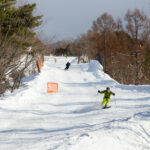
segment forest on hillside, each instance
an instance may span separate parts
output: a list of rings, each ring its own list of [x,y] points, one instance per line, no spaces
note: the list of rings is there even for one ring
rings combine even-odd
[[[20,6],[16,6],[16,0],[1,0],[0,3],[0,95],[4,93],[6,90],[10,90],[12,92],[16,89],[20,87],[21,79],[28,74],[37,73],[37,61],[40,56],[48,55],[53,54],[57,56],[65,54],[69,56],[77,56],[79,61],[85,62],[95,59],[99,61],[103,66],[104,71],[117,81],[123,84],[150,84],[150,18],[142,10],[136,9],[132,11],[128,10],[123,19],[119,18],[116,21],[111,14],[104,13],[97,18],[93,23],[92,27],[86,33],[81,35],[77,39],[64,40],[56,42],[50,43],[42,42],[38,37],[34,29],[40,26],[42,22],[42,16],[34,15],[34,11],[36,7],[36,3],[30,4],[23,4]],[[81,59],[83,58],[87,58],[86,61]]]
[[[55,54],[58,55],[65,53],[68,55],[79,56],[77,57],[86,56],[89,60],[94,59],[98,60],[102,64],[104,68],[104,72],[108,73],[109,75],[120,83],[125,84],[137,84],[135,85],[144,84],[150,84],[150,18],[142,11],[138,9],[132,10],[134,11],[128,10],[123,19],[119,18],[116,21],[111,14],[104,13],[100,16],[94,21],[92,26],[86,34],[83,34],[74,40],[60,41],[53,44],[53,49]]]
[[[16,0],[1,0],[0,3],[0,94],[4,93],[6,90],[10,90],[12,93],[14,89],[19,88],[19,87],[21,83],[21,79],[27,74],[25,73],[31,74],[36,72],[36,61],[38,58],[44,51],[46,49],[44,44],[37,38],[36,34],[33,29],[36,27],[40,26],[42,22],[42,16],[34,16],[33,13],[36,7],[36,4],[22,4],[22,6],[16,6]]]

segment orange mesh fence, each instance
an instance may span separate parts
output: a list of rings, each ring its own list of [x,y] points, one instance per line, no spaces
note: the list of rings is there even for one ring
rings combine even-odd
[[[57,63],[56,57],[55,59],[54,57],[54,62]]]
[[[50,93],[57,93],[58,91],[58,83],[47,83],[47,92]]]
[[[44,57],[43,56],[39,58],[37,62],[38,72],[41,72],[41,68],[43,67]]]
[[[39,58],[37,62],[38,72],[41,72],[41,66]]]
[[[44,60],[42,55],[40,59],[41,67],[43,67],[43,64]]]

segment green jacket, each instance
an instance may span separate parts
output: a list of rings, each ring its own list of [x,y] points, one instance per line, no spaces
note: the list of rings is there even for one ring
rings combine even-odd
[[[110,98],[111,95],[115,95],[116,94],[111,91],[109,92],[106,90],[103,91],[101,91],[98,93],[104,94],[104,98]]]

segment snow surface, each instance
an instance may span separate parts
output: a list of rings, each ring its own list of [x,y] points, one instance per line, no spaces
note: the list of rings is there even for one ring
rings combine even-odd
[[[45,57],[45,61],[42,73],[34,75],[24,79],[22,87],[13,93],[6,93],[4,97],[0,97],[0,150],[113,150],[150,150],[150,86],[127,86],[119,84],[104,73],[101,65],[96,61],[91,61],[90,63],[82,64],[77,64],[77,58],[73,57],[56,57],[58,63],[54,63],[54,57]],[[116,93],[116,96],[112,96],[111,99],[110,104],[112,108],[105,110],[100,108],[100,104],[102,101],[103,96],[97,93],[98,89],[103,91],[107,86],[111,87],[111,90]],[[47,91],[47,82],[57,82],[59,85],[59,89],[58,93],[48,94]],[[65,65],[70,60],[71,65],[68,71],[64,71]]]

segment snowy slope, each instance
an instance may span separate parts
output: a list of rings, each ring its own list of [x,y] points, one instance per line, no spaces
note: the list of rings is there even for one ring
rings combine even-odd
[[[8,93],[3,97],[0,98],[0,150],[78,150],[109,150],[113,149],[118,150],[150,150],[150,86],[125,86],[119,84],[102,71],[102,67],[96,60],[86,64],[77,64],[77,59],[74,57],[64,58],[66,57],[57,57],[57,63],[54,63],[54,57],[45,57],[45,62],[41,74],[33,75],[25,79],[22,87],[13,94]],[[104,110],[100,108],[100,104],[104,95],[97,94],[97,90],[104,90],[107,86],[111,87],[111,90],[116,93],[116,97],[111,97],[111,109]],[[46,88],[47,82],[59,82],[59,93],[48,94]],[[71,61],[71,66],[68,71],[64,71],[64,68],[67,61]]]

